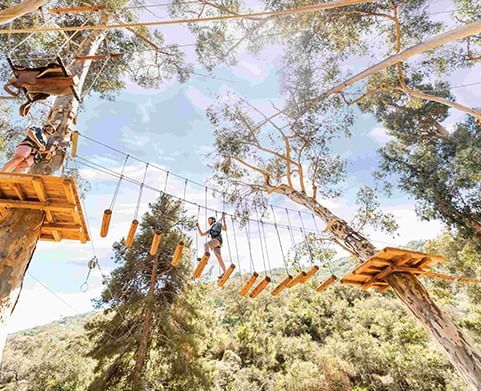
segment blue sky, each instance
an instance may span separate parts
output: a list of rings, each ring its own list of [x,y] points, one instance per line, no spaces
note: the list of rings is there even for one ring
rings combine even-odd
[[[279,98],[279,50],[272,48],[255,57],[243,51],[238,65],[230,68],[222,66],[212,74],[228,81],[194,76],[183,85],[171,80],[157,90],[143,90],[131,85],[112,102],[102,100],[95,96],[88,98],[78,119],[78,129],[81,133],[178,174],[202,183],[211,175],[207,167],[206,154],[212,149],[213,135],[203,110],[220,94],[232,89],[255,104]],[[87,293],[81,293],[79,288],[87,274],[86,263],[92,255],[91,245],[72,242],[50,243],[40,242],[26,278],[23,292],[9,328],[13,331],[48,322],[60,317],[90,310],[92,298],[97,297],[101,289],[101,278],[97,269],[92,272]],[[123,182],[115,208],[109,236],[102,240],[98,234],[102,212],[110,203],[117,179],[83,168],[81,173],[93,186],[86,199],[86,212],[89,217],[94,245],[105,274],[112,269],[110,245],[126,234],[135,209],[138,186]],[[344,185],[345,196],[340,199],[326,201],[326,206],[345,219],[352,217],[355,192],[364,184],[373,184],[371,174],[378,161],[376,151],[388,138],[382,126],[370,116],[357,112],[351,141],[337,144],[336,149],[349,158],[348,178]],[[401,246],[409,240],[435,237],[442,228],[439,222],[420,222],[415,216],[413,202],[403,194],[395,193],[392,198],[380,198],[384,209],[394,214],[400,226],[399,236],[394,239],[378,233],[370,233],[375,244],[381,248],[388,244]],[[80,138],[79,155],[120,172],[123,156]],[[481,67],[477,66],[469,71],[456,72],[452,78],[453,86],[478,81]],[[479,100],[481,94],[474,88],[454,90],[459,101],[470,105]],[[167,42],[192,42],[192,38],[184,31],[166,29]],[[274,267],[281,263],[274,231],[270,229],[267,235]],[[163,188],[166,176],[160,171],[148,170],[147,183]],[[144,167],[141,163],[129,160],[126,169],[126,175],[141,179]],[[245,272],[249,262],[244,234],[239,234],[242,267]],[[188,189],[188,198],[199,203],[204,203],[202,188],[193,186]],[[167,191],[181,196],[183,182],[170,178]],[[156,197],[155,192],[145,191],[141,211]],[[277,197],[271,202],[297,209],[295,205]],[[186,48],[189,60],[195,60],[193,48]],[[373,63],[374,59],[364,59],[356,64],[361,66]],[[30,275],[41,281],[56,293],[57,298]],[[462,117],[459,113],[453,112],[449,124]],[[282,231],[282,241],[289,243],[288,232]],[[209,198],[209,205],[221,208],[218,202]],[[279,216],[281,223],[286,221],[286,216]],[[261,261],[257,261],[257,267],[262,268]],[[195,69],[200,73],[206,73],[201,69]]]

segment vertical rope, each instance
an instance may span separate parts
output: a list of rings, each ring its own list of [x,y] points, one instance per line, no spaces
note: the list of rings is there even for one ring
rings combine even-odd
[[[255,273],[255,268],[253,259],[252,252],[250,237],[250,219],[248,219],[245,227],[247,238],[248,246],[249,250],[249,254],[251,267],[250,271],[251,275],[254,271]]]
[[[271,204],[271,209],[273,214],[274,224],[274,225],[277,235],[282,256],[284,265],[286,270],[287,275],[289,275],[289,272],[285,255],[283,248],[282,243],[279,232],[276,219],[274,210]]]
[[[255,207],[257,222],[258,233],[261,249],[261,250],[263,265],[265,273],[267,274],[267,269],[265,257],[264,252],[264,247],[261,232],[261,227],[259,219],[259,215],[258,211],[257,206]]]
[[[196,256],[199,257],[199,233],[197,228],[197,226],[195,230],[196,234]],[[197,216],[196,220],[197,222],[199,221],[200,211],[200,206],[198,206],[197,212]]]
[[[165,195],[166,193],[168,182],[170,172],[168,171],[166,171],[166,178],[164,186],[164,190],[163,191]]]
[[[127,162],[128,159],[130,155],[127,154],[124,161],[120,176],[110,205],[110,210],[113,210],[117,197],[120,187],[121,182],[124,176],[124,172]]]
[[[241,278],[241,282],[243,285],[243,279],[242,275],[241,266],[238,248],[237,240],[237,236],[235,230],[235,222],[233,217],[231,214],[231,221],[233,233],[234,240],[235,246],[236,256],[239,269],[239,273]]]
[[[148,168],[149,164],[150,163],[146,163],[146,165],[142,182],[140,185],[140,188],[138,198],[134,215],[134,220],[137,220],[139,212],[142,196]]]
[[[208,194],[208,190],[206,186],[205,188],[204,196],[205,200],[205,224],[208,224],[208,213],[207,209],[208,205],[207,200]],[[206,244],[208,240],[208,236],[205,236],[205,242]]]
[[[301,231],[304,237],[304,239],[306,243],[310,257],[310,263],[314,265],[313,256],[313,254],[311,248],[306,232],[304,224],[301,213],[299,210],[298,212],[301,223],[301,227],[302,225]]]
[[[313,219],[316,231],[318,236],[321,236],[319,229],[317,225],[316,220],[314,214],[311,214],[311,215]],[[327,264],[328,269],[331,275],[334,275],[332,268],[331,262],[328,258],[325,263],[326,264]]]
[[[289,213],[287,208],[285,208],[285,210],[287,217],[288,222],[287,229],[288,230],[291,242],[291,246],[294,250],[295,260],[297,263],[298,259],[299,261],[298,254],[296,247],[296,243],[293,231],[293,228],[291,224]]]
[[[264,222],[261,220],[262,233],[263,235],[264,243],[266,254],[269,271],[269,275],[272,276],[272,271],[270,259],[266,237],[264,226]]]

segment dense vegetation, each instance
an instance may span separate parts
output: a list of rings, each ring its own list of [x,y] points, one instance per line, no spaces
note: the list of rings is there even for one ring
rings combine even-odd
[[[372,294],[338,284],[322,294],[315,294],[314,283],[297,287],[277,298],[264,294],[254,300],[239,298],[238,291],[239,275],[222,290],[208,282],[190,285],[178,298],[179,302],[188,302],[198,310],[188,315],[198,343],[197,350],[188,350],[177,344],[178,355],[189,354],[190,364],[201,370],[192,374],[187,385],[185,373],[164,360],[165,347],[151,347],[146,379],[155,380],[150,389],[161,390],[191,389],[231,390],[466,390],[465,386],[445,357],[391,294]],[[1,383],[4,390],[84,390],[95,380],[95,360],[87,357],[95,345],[83,329],[86,323],[93,324],[106,321],[110,316],[98,313],[68,319],[14,334],[8,341],[2,373]],[[446,311],[456,315],[457,323],[466,330],[479,346],[481,342],[481,312],[475,304],[481,296],[480,287],[425,280],[431,293]],[[442,268],[453,272],[473,274],[481,271],[477,265],[475,248],[470,241],[447,233],[437,239],[426,243],[423,248],[449,255],[449,262]],[[171,341],[179,341],[186,336],[181,329],[171,328],[169,332]],[[174,311],[164,318],[165,325],[175,316]]]

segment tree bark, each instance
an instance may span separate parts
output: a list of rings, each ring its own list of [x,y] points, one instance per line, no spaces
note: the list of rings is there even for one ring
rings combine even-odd
[[[10,23],[16,19],[30,13],[34,12],[44,5],[49,1],[47,0],[24,0],[19,4],[15,6],[0,11],[0,25],[4,25]]]
[[[387,280],[394,292],[403,302],[411,313],[442,348],[446,353],[449,360],[466,382],[475,390],[481,390],[481,355],[471,342],[457,327],[435,304],[419,280],[414,276],[404,273],[392,273]],[[315,199],[286,185],[267,186],[268,192],[282,194],[294,202],[304,206],[320,217],[328,226],[330,231],[341,246],[349,251],[361,261],[365,261],[375,255],[377,251],[375,247],[369,240],[349,226],[346,222],[335,215],[327,208],[318,203]]]
[[[339,92],[359,81],[363,80],[371,75],[391,66],[408,59],[414,56],[441,46],[451,42],[481,33],[481,21],[477,21],[451,30],[437,36],[431,39],[409,48],[402,51],[398,54],[389,57],[383,61],[375,65],[370,67],[347,80],[341,83],[320,95],[322,96],[327,96],[331,94]]]
[[[446,317],[431,299],[425,288],[415,276],[405,273],[394,273],[386,278],[396,295],[406,306],[418,321],[425,329],[441,346],[448,356],[450,361],[473,390],[481,390],[481,355],[466,338],[452,321]]]
[[[160,254],[154,258],[151,272],[151,276],[149,290],[147,294],[143,328],[141,339],[138,350],[137,350],[135,367],[132,376],[132,391],[138,391],[142,389],[142,378],[144,373],[145,363],[147,355],[147,350],[150,344],[150,341],[152,325],[153,302],[156,282],[157,282],[157,272]]]
[[[6,338],[6,325],[20,294],[25,273],[32,258],[40,233],[40,229],[44,219],[44,215],[42,211],[23,209],[13,209],[2,220],[0,227],[0,353],[0,362],[2,357]],[[69,125],[73,122],[80,105],[71,96],[57,98],[50,114],[53,119],[61,122],[57,130],[55,138],[63,141],[68,134]],[[76,55],[91,55],[95,54],[106,35],[106,31],[94,31],[80,45]],[[80,79],[76,90],[81,91],[92,61],[74,61],[68,68],[71,73]],[[64,154],[57,154],[51,162],[38,165],[31,170],[32,173],[51,175],[63,165]],[[108,19],[108,15],[102,14],[102,20]]]

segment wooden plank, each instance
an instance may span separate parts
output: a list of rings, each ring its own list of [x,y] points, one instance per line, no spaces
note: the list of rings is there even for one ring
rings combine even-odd
[[[57,242],[62,240],[62,236],[57,230],[53,230],[52,233],[52,235],[55,241],[57,241]]]
[[[19,200],[24,201],[26,198],[22,188],[21,188],[20,184],[16,183],[14,183],[13,182],[12,187],[17,196]]]
[[[63,224],[44,224],[42,227],[42,231],[48,232],[59,231],[63,231],[65,232],[69,231],[74,232],[78,232],[82,229],[82,225],[75,225],[71,224],[67,225]]]
[[[32,180],[32,184],[35,192],[36,192],[37,197],[41,202],[45,202],[48,200],[43,183],[42,179],[40,178],[33,178]],[[46,211],[46,218],[47,222],[53,222],[55,221],[52,215],[51,211]]]
[[[56,210],[62,211],[67,210],[72,210],[73,206],[69,204],[63,203],[38,202],[34,201],[24,201],[5,199],[0,199],[0,206],[11,208],[35,209],[55,211]]]
[[[66,198],[69,204],[75,204],[75,198],[73,188],[73,184],[71,179],[65,179],[63,182],[63,186]]]

